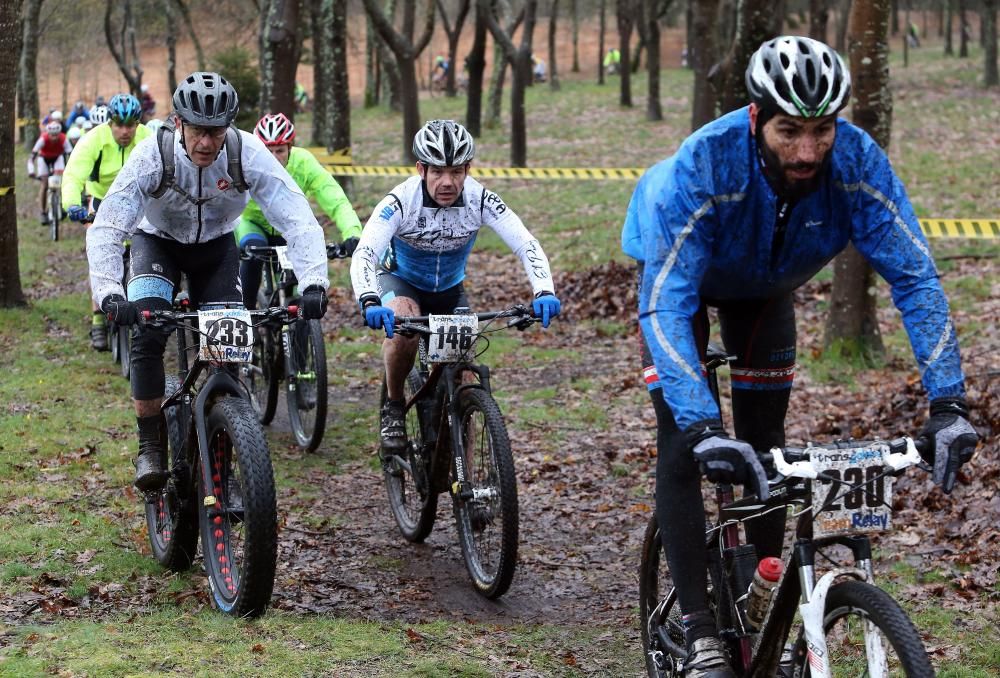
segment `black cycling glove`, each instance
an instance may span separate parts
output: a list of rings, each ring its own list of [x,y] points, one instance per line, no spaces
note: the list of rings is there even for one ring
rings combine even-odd
[[[359,242],[359,237],[352,237],[343,241],[340,245],[341,250],[348,256],[353,256]]]
[[[122,326],[129,326],[138,323],[139,315],[139,311],[137,306],[120,295],[116,294],[112,294],[105,298],[101,304],[101,310],[107,316],[108,320]]]
[[[978,441],[978,435],[969,421],[969,411],[964,398],[939,398],[930,403],[930,417],[925,424],[919,438],[924,442],[921,454],[924,460],[931,465],[933,482],[939,485],[946,494],[950,494],[955,484],[958,469],[972,457]]]
[[[327,307],[328,301],[326,290],[319,286],[315,285],[311,285],[304,290],[301,298],[302,316],[306,319],[320,319],[325,315]]]
[[[716,483],[743,484],[759,498],[764,499],[768,498],[768,482],[766,473],[756,453],[748,443],[728,436],[719,419],[710,419],[694,423],[684,431],[688,444],[705,477],[710,481]]]

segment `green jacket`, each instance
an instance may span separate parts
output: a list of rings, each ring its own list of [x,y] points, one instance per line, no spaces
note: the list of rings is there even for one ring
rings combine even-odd
[[[306,196],[315,200],[324,213],[336,224],[343,240],[353,237],[360,237],[362,228],[360,221],[344,191],[309,151],[303,148],[291,147],[288,164],[285,168]],[[255,201],[250,200],[242,215],[242,219],[249,221],[260,227],[268,234],[281,235],[271,226]]]
[[[138,125],[133,139],[129,145],[123,148],[115,142],[109,122],[94,127],[79,140],[70,156],[64,171],[61,191],[63,208],[81,204],[81,195],[85,186],[87,194],[102,200],[110,189],[111,185],[136,145],[152,134],[145,125]]]

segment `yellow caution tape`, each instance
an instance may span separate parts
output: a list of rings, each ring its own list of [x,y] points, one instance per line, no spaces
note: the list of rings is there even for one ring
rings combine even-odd
[[[1000,219],[919,219],[922,230],[928,238],[1000,238]]]
[[[470,173],[475,176],[486,178],[525,178],[548,179],[605,179],[620,180],[639,179],[645,170],[636,168],[495,168],[474,166]],[[371,166],[335,165],[331,163],[325,163],[332,174],[343,176],[412,176],[417,171],[411,166]],[[320,161],[324,163],[325,157],[319,157]]]
[[[39,123],[37,119],[31,119],[19,118],[15,120],[15,126],[26,126]]]
[[[320,147],[311,147],[307,149],[323,164],[342,166],[352,164],[351,148],[340,149],[329,153],[326,148]]]
[[[15,191],[15,187],[13,186],[7,186],[5,187],[0,187],[0,196],[6,195],[8,193],[14,193]]]

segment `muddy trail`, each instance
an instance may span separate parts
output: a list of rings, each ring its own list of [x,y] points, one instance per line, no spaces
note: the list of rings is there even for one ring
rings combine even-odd
[[[375,413],[381,363],[375,338],[365,356],[347,366],[331,362],[330,369],[350,372],[331,387],[328,436],[316,454],[330,465],[313,465],[303,485],[281,489],[279,564],[272,606],[285,612],[413,622],[439,619],[497,624],[595,625],[616,628],[625,637],[637,639],[637,569],[644,526],[652,510],[655,460],[655,422],[641,378],[632,318],[635,305],[632,269],[614,263],[556,278],[566,312],[549,332],[535,327],[518,338],[546,358],[489,362],[514,451],[520,506],[520,558],[512,587],[500,601],[491,602],[475,594],[468,579],[447,497],[441,497],[435,530],[423,545],[405,542],[392,520],[381,477],[370,460],[375,453]],[[983,592],[995,591],[1000,540],[1000,499],[994,491],[1000,478],[1000,452],[996,438],[1000,397],[992,356],[1000,345],[996,333],[1000,314],[1000,293],[974,311],[990,331],[963,336],[963,355],[975,425],[986,440],[950,498],[933,487],[923,472],[914,470],[897,483],[895,530],[880,540],[879,575],[892,577],[892,564],[901,559],[923,571],[943,572],[948,580],[904,586],[900,597],[952,607],[979,606]],[[879,370],[854,371],[850,383],[818,381],[799,370],[788,417],[788,442],[918,433],[927,408],[909,354]],[[137,594],[106,587],[90,593],[85,604],[58,604],[61,582],[40,582],[34,591],[4,602],[1,616],[13,623],[37,622],[36,609],[65,616],[142,610],[161,594],[165,583],[155,576],[140,580]],[[479,309],[522,301],[521,279],[510,275],[510,258],[476,251],[470,263],[469,295]],[[797,293],[800,356],[818,354],[823,324],[820,305],[829,293],[829,283],[811,282]],[[349,291],[334,289],[324,326],[329,340],[336,341],[338,328],[358,323]],[[290,443],[283,403],[272,429],[272,455],[276,466],[302,463],[302,453]],[[334,444],[337,426],[368,426],[371,443],[347,462]],[[996,280],[994,261],[971,258],[956,261],[957,275]],[[196,576],[190,589],[174,593],[175,598],[208,607],[204,583]],[[84,283],[34,286],[31,298],[83,291]],[[140,511],[126,518],[135,529],[133,543],[110,546],[146,550]],[[100,508],[101,494],[121,491],[98,477],[88,504]],[[548,419],[526,418],[519,413],[542,404],[551,412]],[[52,258],[47,262],[51,270],[79,269],[80,264]],[[882,327],[899,325],[894,310],[881,311]],[[955,312],[958,327],[963,325],[963,312]]]

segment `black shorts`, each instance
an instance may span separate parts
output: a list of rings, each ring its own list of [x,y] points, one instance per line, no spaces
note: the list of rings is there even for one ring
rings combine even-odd
[[[418,305],[422,314],[450,314],[456,308],[469,306],[465,292],[463,282],[445,290],[433,292],[418,289],[398,276],[383,269],[377,271],[377,283],[381,299],[383,304],[396,297],[404,297],[414,300]]]

